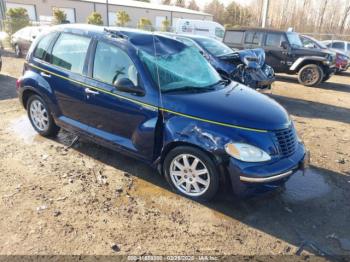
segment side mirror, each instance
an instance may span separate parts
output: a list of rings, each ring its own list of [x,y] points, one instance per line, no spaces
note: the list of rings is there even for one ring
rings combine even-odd
[[[32,38],[34,41],[36,39],[36,35],[33,35]]]
[[[135,94],[141,96],[143,96],[145,93],[143,89],[139,87],[134,85],[134,84],[130,79],[126,78],[120,78],[122,79],[118,79],[114,84],[114,85],[118,91]]]
[[[284,49],[288,49],[289,47],[289,43],[286,41],[282,41],[281,43],[281,47]]]

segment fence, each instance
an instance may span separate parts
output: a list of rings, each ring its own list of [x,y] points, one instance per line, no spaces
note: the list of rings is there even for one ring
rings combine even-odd
[[[340,34],[334,34],[328,33],[330,34],[320,33],[301,33],[301,34],[310,36],[316,39],[321,41],[326,40],[330,40],[332,41],[337,40],[341,40],[350,42],[350,35]]]

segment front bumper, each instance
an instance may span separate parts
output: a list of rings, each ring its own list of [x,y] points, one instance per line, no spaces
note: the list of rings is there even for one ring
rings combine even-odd
[[[304,145],[300,144],[299,148],[295,154],[287,158],[282,159],[276,162],[268,164],[262,164],[241,169],[237,165],[237,161],[231,158],[227,169],[230,177],[234,194],[239,195],[250,195],[256,193],[270,191],[282,186],[292,175],[298,171],[302,171],[309,165],[310,159],[310,155],[308,151],[306,151]]]

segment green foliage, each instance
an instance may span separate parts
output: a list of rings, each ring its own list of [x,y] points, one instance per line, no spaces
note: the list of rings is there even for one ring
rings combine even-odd
[[[131,21],[130,17],[128,13],[124,11],[118,11],[117,14],[117,19],[115,23],[117,24],[115,25],[121,26],[125,26]]]
[[[168,32],[170,31],[170,21],[167,19],[166,19],[162,21],[162,26],[161,31]]]
[[[57,8],[54,8],[53,11],[53,23],[56,24],[62,24],[67,23],[67,16],[64,11],[61,10]]]
[[[99,25],[103,25],[103,21],[102,16],[100,13],[96,12],[92,12],[88,18],[87,17],[87,22],[88,24]]]
[[[26,9],[22,8],[11,8],[6,12],[6,16],[5,27],[8,34],[11,35],[18,31],[19,30],[31,24],[30,23],[30,22],[28,14]]]
[[[150,20],[146,18],[141,18],[138,23],[138,28],[146,30],[152,30],[152,24]]]

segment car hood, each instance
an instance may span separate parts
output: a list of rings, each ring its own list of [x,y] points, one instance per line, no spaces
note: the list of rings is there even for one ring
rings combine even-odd
[[[293,48],[294,52],[298,54],[301,54],[309,56],[321,56],[325,57],[327,55],[335,55],[335,52],[332,51],[328,49],[312,48],[301,47],[297,48]]]
[[[228,87],[217,90],[200,93],[185,93],[162,94],[163,106],[166,110],[178,113],[182,115],[187,115],[205,120],[213,121],[242,127],[249,128],[267,130],[278,130],[286,128],[290,125],[290,120],[288,114],[284,108],[274,100],[250,88],[232,81]]]

